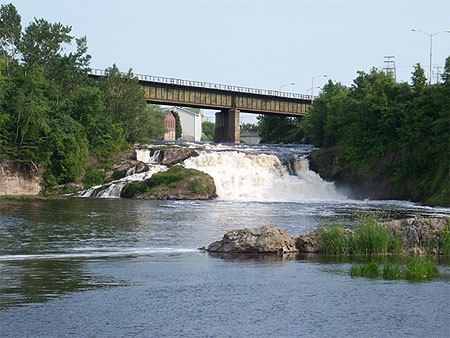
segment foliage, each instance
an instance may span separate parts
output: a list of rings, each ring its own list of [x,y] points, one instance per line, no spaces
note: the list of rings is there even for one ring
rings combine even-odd
[[[399,253],[403,251],[403,241],[389,229],[377,223],[375,217],[365,217],[359,221],[354,231],[337,226],[323,228],[320,238],[320,251],[327,254],[346,255],[350,254],[365,255],[393,253]]]
[[[199,175],[198,171],[194,169],[187,169],[177,165],[169,168],[167,171],[153,174],[149,179],[142,181],[136,182],[132,182],[126,185],[123,189],[121,193],[121,197],[130,198],[135,196],[140,193],[151,192],[153,188],[164,186],[168,188],[175,188],[177,182],[179,182],[191,177]]]
[[[382,277],[386,279],[396,279],[419,280],[428,280],[439,276],[439,270],[435,263],[431,260],[417,255],[407,257],[406,267],[402,267],[388,263],[384,264],[382,269],[379,268],[379,265],[376,261],[372,260],[365,264],[361,264],[359,267],[353,266],[350,271],[350,276],[359,276],[373,278]]]
[[[20,17],[13,5],[0,5],[0,159],[9,159],[29,163],[46,168],[45,176],[47,187],[76,181],[83,175],[85,166],[90,157],[96,157],[99,163],[106,163],[111,156],[137,140],[160,139],[165,131],[163,114],[159,106],[147,106],[142,90],[130,70],[127,74],[121,74],[115,64],[107,70],[107,75],[102,81],[94,82],[88,75],[90,57],[87,53],[87,42],[85,37],[75,38],[71,35],[71,27],[56,23],[52,24],[43,19],[35,19],[22,33]],[[71,49],[70,53],[63,52]]]
[[[258,121],[258,127],[259,135],[261,138],[261,143],[300,143],[304,135],[303,131],[299,128],[302,118],[298,117],[295,118],[268,114],[266,115],[260,115],[257,117]]]
[[[440,245],[444,254],[450,254],[450,226],[448,223],[447,226],[443,228],[440,232]]]
[[[1,57],[4,57],[7,73],[9,76],[9,65],[11,61],[15,59],[17,48],[21,39],[21,18],[16,9],[11,3],[7,5],[0,5],[0,50],[2,53]]]
[[[175,118],[175,139],[178,140],[181,138],[182,134],[182,128],[179,113],[175,111],[171,112],[174,114]]]
[[[116,65],[114,65],[106,70],[106,76],[100,81],[100,88],[102,89],[106,110],[106,114],[121,127],[123,134],[125,140],[130,143],[153,138],[161,138],[165,131],[164,122],[164,116],[161,110],[156,107],[148,107],[137,78],[136,79],[130,69],[125,75],[120,72]]]
[[[256,124],[246,123],[242,123],[244,124],[240,125],[240,131],[243,132],[258,132],[258,125]]]
[[[350,254],[351,250],[350,243],[350,232],[342,227],[336,226],[328,228],[324,228],[322,233],[320,237],[320,252],[327,254],[345,255]]]
[[[105,179],[105,174],[101,171],[98,170],[94,168],[88,168],[85,174],[83,179],[83,183],[84,189],[87,189],[93,186],[103,184]]]
[[[414,279],[427,279],[437,277],[439,274],[439,270],[437,266],[430,259],[426,259],[417,255],[409,257],[404,272],[405,278]]]
[[[201,140],[204,141],[214,141],[215,133],[215,123],[209,122],[203,122],[202,125],[202,135],[203,133]]]
[[[363,175],[376,179],[388,178],[391,182],[394,190],[407,192],[411,199],[424,201],[431,205],[450,205],[449,196],[450,187],[448,151],[449,147],[450,95],[450,56],[446,61],[442,84],[427,86],[423,69],[417,64],[411,78],[412,86],[405,83],[396,83],[392,76],[374,68],[370,73],[359,72],[351,88],[330,81],[325,85],[321,94],[314,102],[301,127],[315,146],[337,149],[343,156],[349,169]]]

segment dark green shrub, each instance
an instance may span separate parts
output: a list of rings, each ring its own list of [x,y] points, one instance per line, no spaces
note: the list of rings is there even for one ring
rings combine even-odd
[[[122,178],[126,176],[127,171],[125,168],[124,170],[120,170],[114,171],[111,177],[112,180],[117,180]]]
[[[85,189],[89,188],[93,186],[102,184],[104,182],[105,178],[105,174],[102,172],[93,168],[88,168],[82,181]]]

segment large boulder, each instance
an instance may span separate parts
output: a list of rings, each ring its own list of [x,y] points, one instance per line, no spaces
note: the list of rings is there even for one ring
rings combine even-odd
[[[194,149],[181,147],[176,147],[174,148],[165,148],[160,150],[160,164],[168,166],[171,166],[175,164],[183,162],[185,160],[190,157],[197,156],[198,156],[198,154]]]
[[[203,249],[210,252],[237,253],[273,253],[280,254],[296,252],[298,251],[295,244],[295,240],[284,232],[283,230],[273,226],[265,226],[261,228],[233,230],[228,232],[223,236],[222,240],[213,243]]]
[[[320,248],[320,238],[324,229],[320,228],[305,234],[301,234],[300,236],[296,238],[296,244],[297,248],[300,252],[307,253],[318,253]]]
[[[443,238],[450,227],[450,218],[417,217],[384,222],[383,225],[391,229],[395,235],[400,236],[404,243],[405,252],[413,252],[421,254],[448,254],[448,252],[444,252],[444,248],[442,246]]]

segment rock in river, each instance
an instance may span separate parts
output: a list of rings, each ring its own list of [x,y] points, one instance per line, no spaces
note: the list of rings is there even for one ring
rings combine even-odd
[[[217,252],[234,253],[238,252],[243,253],[275,253],[279,254],[297,252],[295,240],[279,228],[271,226],[265,226],[259,228],[234,230],[227,232],[220,241],[217,241],[202,249],[211,252]]]

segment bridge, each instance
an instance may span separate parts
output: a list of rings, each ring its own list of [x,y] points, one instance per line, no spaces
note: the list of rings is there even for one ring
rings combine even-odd
[[[260,114],[277,114],[287,116],[301,116],[307,114],[307,109],[313,99],[312,95],[307,95],[277,91],[248,88],[235,86],[177,79],[146,75],[140,75],[134,74],[138,79],[148,103],[220,110],[216,115],[215,132],[215,142],[227,142],[234,143],[239,142],[240,136],[239,124],[240,120],[240,112]],[[105,71],[93,69],[90,75],[96,78],[106,75]]]

